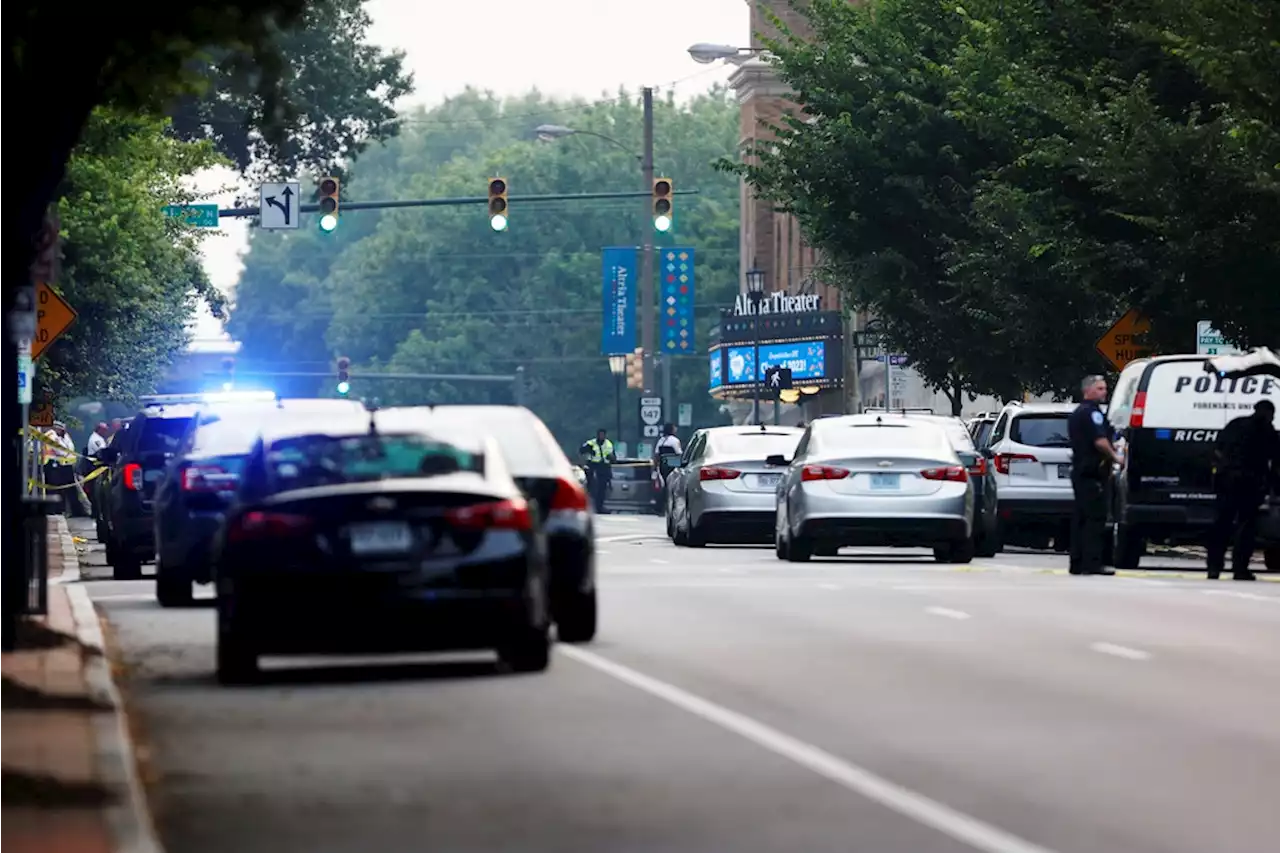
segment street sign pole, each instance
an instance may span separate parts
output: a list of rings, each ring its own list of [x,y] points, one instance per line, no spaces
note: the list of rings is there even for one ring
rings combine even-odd
[[[654,252],[650,204],[648,199],[645,203],[645,214],[640,220],[644,233],[641,245],[640,272],[640,298],[642,346],[644,350],[643,363],[643,384],[645,393],[652,394],[655,389],[654,372],[654,357],[657,350],[656,325],[658,311],[654,278],[653,257]],[[641,169],[642,173],[642,186],[646,193],[652,193],[654,174],[653,154],[654,144],[653,109],[653,88],[645,87],[642,92],[643,140]]]

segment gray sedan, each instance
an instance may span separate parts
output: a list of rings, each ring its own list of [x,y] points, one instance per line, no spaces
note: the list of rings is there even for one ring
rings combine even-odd
[[[667,531],[677,545],[699,547],[709,542],[769,542],[772,533],[776,491],[784,466],[768,463],[768,456],[788,456],[793,452],[803,431],[792,427],[737,426],[704,429],[694,435],[680,461],[667,480]]]
[[[778,455],[769,462],[788,465],[777,493],[775,547],[779,558],[801,563],[815,554],[833,554],[843,546],[931,547],[938,562],[969,563],[973,557],[974,487],[943,427],[929,421],[863,414],[815,420],[801,441],[792,460]]]

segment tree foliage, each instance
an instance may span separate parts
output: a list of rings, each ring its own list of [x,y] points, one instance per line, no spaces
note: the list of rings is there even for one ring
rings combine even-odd
[[[615,382],[599,349],[601,330],[601,247],[636,244],[638,235],[650,227],[646,199],[520,204],[519,195],[638,190],[641,182],[637,160],[624,148],[641,140],[641,111],[629,95],[596,105],[547,99],[537,93],[503,101],[471,90],[435,108],[406,117],[401,136],[360,156],[343,187],[355,197],[408,198],[483,196],[488,177],[500,173],[511,186],[510,228],[506,233],[491,232],[483,206],[347,212],[333,235],[306,226],[292,234],[255,233],[235,298],[228,331],[243,343],[241,362],[284,370],[329,370],[338,354],[354,359],[355,392],[391,402],[510,401],[506,387],[486,384],[421,385],[358,379],[362,370],[509,375],[523,365],[529,392],[527,401],[569,448],[600,425],[614,431]],[[656,159],[659,171],[672,176],[677,188],[697,188],[699,195],[677,198],[675,235],[659,241],[698,248],[699,342],[703,352],[719,306],[731,305],[738,281],[738,188],[735,179],[714,169],[712,163],[737,142],[737,108],[722,89],[682,104],[656,104]],[[676,397],[696,404],[698,422],[719,422],[719,410],[706,394],[706,358],[673,358]],[[533,140],[532,128],[547,122],[603,133],[624,143],[622,149],[586,135],[547,143]],[[636,439],[637,395],[624,392],[623,421],[628,439]],[[312,394],[318,388],[304,385],[292,390]]]
[[[911,354],[915,368],[959,403],[959,393],[1068,390],[1081,372],[1100,367],[1092,343],[1129,306],[1152,318],[1152,343],[1167,352],[1190,349],[1196,320],[1208,319],[1241,345],[1280,340],[1280,201],[1275,164],[1280,163],[1276,4],[1190,0],[972,0],[961,5],[928,0],[878,0],[856,7],[842,0],[803,3],[814,34],[803,39],[787,32],[770,44],[778,69],[805,107],[776,130],[783,144],[761,145],[752,161],[727,165],[799,218],[809,241],[825,255],[829,273],[857,304],[879,314],[891,342]]]
[[[182,96],[173,111],[173,130],[186,139],[211,139],[242,173],[254,167],[258,177],[326,170],[357,155],[370,141],[382,141],[398,131],[393,103],[412,90],[412,77],[403,70],[403,52],[386,52],[366,40],[371,21],[363,0],[313,0],[294,24],[270,33],[266,50],[285,59],[274,88],[264,91],[260,84],[260,51],[246,44],[213,51],[197,62],[210,82],[200,91]],[[263,135],[263,128],[276,127],[283,133]]]
[[[36,379],[43,395],[53,401],[83,395],[124,400],[150,390],[188,338],[186,328],[198,298],[206,300],[217,314],[222,312],[221,297],[202,273],[197,248],[198,233],[177,219],[164,216],[163,206],[192,201],[183,179],[218,162],[210,144],[180,142],[164,135],[164,121],[101,108],[94,113],[69,163],[59,203],[63,240],[62,276],[56,287],[78,314],[76,322],[42,357]]]

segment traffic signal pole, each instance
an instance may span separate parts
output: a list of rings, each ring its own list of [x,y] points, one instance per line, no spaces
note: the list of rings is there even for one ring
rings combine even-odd
[[[645,214],[640,220],[643,232],[639,273],[641,286],[640,300],[642,345],[644,349],[643,366],[643,384],[646,395],[655,392],[654,357],[657,350],[656,323],[658,310],[654,277],[653,256],[655,248],[652,235],[653,229],[651,205],[654,182],[654,144],[653,89],[646,86],[642,91],[643,128],[642,179],[646,199]]]
[[[398,209],[449,206],[484,205],[490,200],[485,196],[469,197],[451,197],[428,199],[383,200],[362,202],[343,201],[340,208],[344,211]],[[606,200],[636,198],[651,199],[652,188],[643,192],[609,192],[566,194],[551,194],[520,196],[511,196],[509,200],[518,205],[547,202]],[[260,215],[260,207],[254,206],[219,209],[219,217],[250,217]],[[299,213],[311,213],[320,212],[322,208],[319,204],[302,204],[298,206]],[[699,193],[695,190],[675,190],[672,195],[691,195]]]

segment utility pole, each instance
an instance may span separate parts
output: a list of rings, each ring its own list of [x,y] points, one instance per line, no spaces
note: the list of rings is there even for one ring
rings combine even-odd
[[[643,129],[642,171],[643,189],[646,194],[645,212],[641,220],[644,237],[641,243],[640,274],[641,289],[640,298],[642,346],[644,350],[643,365],[643,388],[648,395],[655,391],[654,357],[657,350],[656,329],[656,319],[657,311],[653,261],[654,250],[652,212],[651,208],[654,176],[653,88],[645,87],[642,91]],[[667,402],[664,398],[663,404],[664,414]]]

